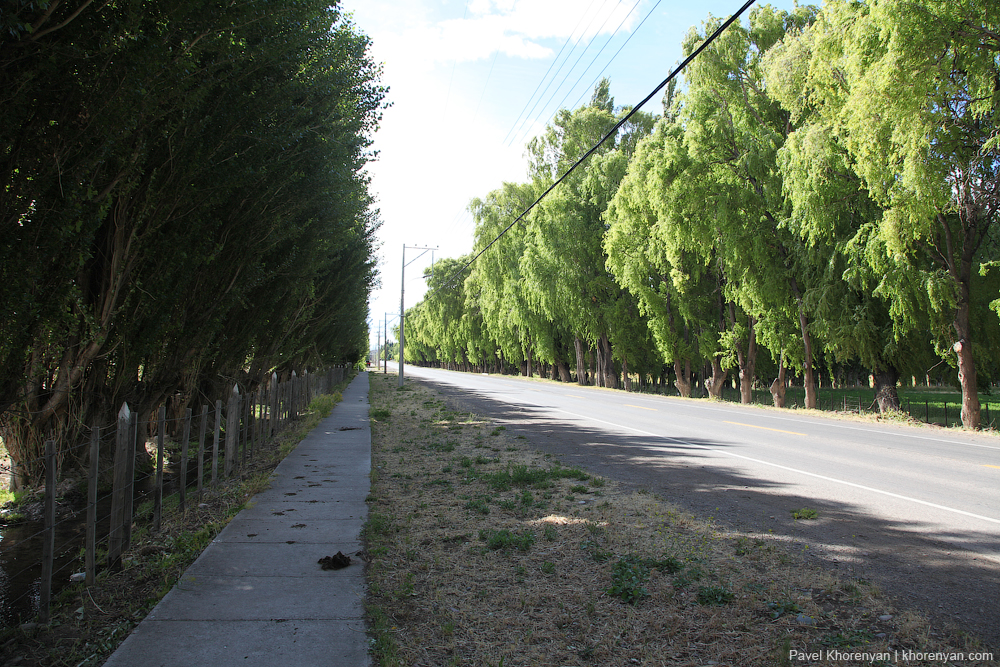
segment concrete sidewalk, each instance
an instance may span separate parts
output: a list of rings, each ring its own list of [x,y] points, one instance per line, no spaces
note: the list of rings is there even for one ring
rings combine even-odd
[[[361,548],[359,533],[367,515],[371,445],[367,373],[360,373],[344,392],[343,401],[276,468],[271,488],[261,493],[216,538],[177,583],[108,660],[105,667],[196,667],[204,664],[213,667],[298,667],[302,666],[353,667],[369,665],[363,616],[364,584],[363,564],[355,555]],[[351,556],[351,564],[344,569],[324,571],[318,561],[339,551]]]

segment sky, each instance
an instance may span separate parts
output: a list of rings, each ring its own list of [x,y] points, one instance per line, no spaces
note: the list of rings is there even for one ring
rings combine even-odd
[[[608,77],[616,106],[635,105],[653,91],[682,58],[681,45],[685,33],[711,15],[725,19],[742,6],[743,0],[680,1],[676,0],[342,0],[342,10],[350,14],[357,29],[372,38],[370,56],[383,67],[381,83],[388,87],[387,107],[373,144],[379,155],[367,168],[382,223],[379,232],[379,285],[370,298],[372,346],[387,317],[390,331],[399,312],[401,286],[405,291],[405,308],[418,304],[427,288],[422,272],[435,260],[467,254],[473,247],[474,221],[467,209],[470,201],[510,182],[527,181],[526,143],[542,132],[558,108],[574,109],[588,102],[598,77]],[[406,248],[405,284],[400,280],[404,246],[437,247],[432,253]],[[659,114],[661,94],[657,94],[643,109]],[[792,9],[792,0],[770,3],[780,9]]]

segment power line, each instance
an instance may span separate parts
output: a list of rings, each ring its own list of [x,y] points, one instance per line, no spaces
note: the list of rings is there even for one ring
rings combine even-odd
[[[487,77],[478,103],[472,119],[472,124],[474,124],[476,119],[478,116],[478,112],[485,94],[500,51],[499,46],[496,51]]]
[[[569,76],[579,63],[583,56],[597,37],[604,29],[614,12],[613,10],[605,19],[598,30],[595,32],[593,37],[588,41],[587,45],[580,54],[558,86],[553,90],[552,94],[543,106],[535,120],[539,120],[547,107],[548,107]],[[524,139],[530,131],[531,127],[530,124],[521,136],[519,142],[523,142]],[[524,122],[527,123],[528,119],[527,117]]]
[[[663,0],[658,0],[655,4],[638,25],[629,35],[628,37],[588,87],[584,89],[580,96],[572,106],[575,108],[587,93],[588,91],[593,90],[595,85],[610,65],[617,57],[632,38],[656,9]]]
[[[552,78],[546,86],[537,100],[523,120],[521,124],[517,129],[515,135],[516,136],[521,134],[522,130],[529,121],[532,115],[540,102],[556,79],[563,66],[568,62],[570,57],[575,50],[577,45],[575,42],[570,51],[567,55],[565,60],[560,64]],[[576,64],[589,47],[590,45],[603,28],[604,24],[601,25],[601,26],[587,44],[576,61],[553,92],[552,97],[555,95]],[[607,4],[607,0],[605,2],[593,17],[579,37],[582,41],[583,37],[597,19],[603,9]],[[542,107],[543,111],[551,101],[551,97]],[[515,141],[514,137],[511,137],[511,141],[507,144],[509,146],[516,142]],[[605,23],[606,25],[607,20],[606,18]]]
[[[585,74],[586,74],[620,30],[625,23],[637,9],[642,0],[637,0],[630,11],[626,15],[618,26],[587,66],[580,74],[574,84],[569,88],[564,96],[557,106],[557,109],[562,107],[568,97],[578,85]],[[586,89],[581,97],[587,93]]]
[[[449,287],[464,271],[520,221],[557,186],[564,180],[605,142],[617,133],[617,131],[651,99],[658,93],[697,56],[706,48],[726,29],[734,22],[753,4],[755,0],[747,0],[743,6],[720,26],[686,58],[650,93],[627,114],[613,126],[611,130],[579,159],[561,176],[551,185],[524,211],[460,269],[451,280],[441,287]]]
[[[577,24],[564,43],[559,52],[550,64],[549,68],[540,80],[534,91],[526,102],[524,107],[518,115],[511,128],[508,132],[503,141],[506,142],[510,135],[517,127],[519,130],[519,121],[521,120],[521,116],[527,109],[532,100],[541,87],[555,63],[558,61],[566,47],[572,40],[577,30],[584,19],[589,13],[591,8],[596,0],[591,0],[591,4],[588,6],[586,11],[581,16]],[[533,106],[532,110],[528,113],[529,117],[534,110]],[[544,96],[544,90],[541,95]],[[573,48],[575,49],[575,44]],[[537,100],[535,104],[537,105]],[[572,52],[572,48],[570,52]]]

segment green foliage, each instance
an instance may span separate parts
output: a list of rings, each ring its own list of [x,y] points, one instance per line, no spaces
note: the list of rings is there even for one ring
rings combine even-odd
[[[396,528],[392,520],[389,516],[373,511],[369,515],[361,531],[361,537],[369,543],[377,545],[380,539],[385,537],[396,531]]]
[[[612,573],[612,584],[607,590],[607,594],[617,597],[630,604],[636,604],[643,599],[650,596],[645,586],[648,581],[650,569],[643,564],[633,559],[622,559],[615,564]]]
[[[485,516],[489,514],[490,510],[486,498],[477,498],[468,501],[465,505],[465,508]]]
[[[554,480],[567,478],[585,481],[590,475],[577,468],[554,467],[549,469],[532,467],[522,464],[508,466],[505,470],[484,474],[481,478],[495,490],[500,491],[508,490],[514,487],[524,487],[547,488]]]
[[[782,600],[777,602],[767,602],[767,606],[773,619],[776,619],[786,614],[796,614],[802,611],[799,605],[792,601],[786,600]]]
[[[0,53],[0,88],[8,92],[0,134],[0,216],[9,223],[0,240],[0,293],[7,315],[0,324],[0,427],[16,461],[37,458],[35,431],[108,421],[107,407],[127,400],[141,413],[154,408],[166,394],[218,393],[211,385],[222,377],[254,382],[271,370],[356,362],[367,350],[367,297],[375,282],[374,237],[378,224],[364,171],[383,100],[378,68],[367,55],[369,42],[334,5],[318,1],[263,3],[255,0],[218,7],[186,0],[155,4],[126,3],[101,11],[54,3],[19,3],[0,27],[18,43]]]
[[[497,530],[489,529],[481,529],[479,533],[479,539],[486,542],[486,547],[491,550],[503,550],[516,549],[522,551],[528,551],[535,542],[535,535],[533,531],[525,529],[521,531],[513,532],[506,529]]]
[[[706,605],[725,605],[732,601],[734,594],[723,586],[711,586],[709,587],[699,587],[696,597],[699,604]]]

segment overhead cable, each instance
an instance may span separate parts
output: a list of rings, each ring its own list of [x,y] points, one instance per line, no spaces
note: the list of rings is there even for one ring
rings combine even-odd
[[[608,38],[595,55],[589,64],[581,72],[576,81],[567,90],[564,96],[560,101],[556,108],[562,108],[566,100],[575,88],[576,89],[580,82],[621,29],[638,7],[642,0],[637,0],[612,34]],[[587,90],[586,88],[580,97],[586,94]],[[554,112],[550,119],[554,117]],[[589,89],[592,90],[593,86]]]
[[[656,9],[663,0],[658,0],[655,4],[630,34],[612,57],[587,88],[584,89],[580,96],[572,106],[575,108],[589,91],[593,90],[597,82],[601,77],[610,65],[617,57],[632,38],[639,30],[649,17]]]
[[[528,99],[512,126],[504,138],[503,142],[506,142],[509,137],[519,126],[522,114],[524,114],[535,95],[539,90],[555,64],[558,61],[566,47],[572,40],[577,29],[589,13],[591,8],[596,0],[592,0],[586,11],[581,16],[577,24],[564,43],[559,52],[550,64],[548,69],[539,82],[532,94]],[[530,115],[534,111],[534,107],[532,107],[532,111],[527,113]],[[544,90],[542,94],[544,96]]]
[[[564,180],[627,122],[651,99],[658,93],[725,30],[734,22],[753,4],[755,0],[748,0],[742,7],[721,25],[669,74],[659,85],[613,126],[611,130],[570,167],[526,209],[481,250],[477,253],[455,274],[451,280],[441,287],[450,287],[464,271],[520,221],[557,186]]]
[[[581,52],[563,79],[553,91],[551,95],[539,111],[539,113],[535,120],[539,120],[565,82],[592,44],[595,39],[601,34],[614,13],[613,9],[605,19],[598,30],[588,42],[586,47]],[[531,125],[529,123],[518,141],[522,142],[531,130]],[[525,124],[528,123],[529,118],[525,118]]]
[[[564,65],[568,62],[572,53],[576,48],[577,44],[575,42],[566,58],[560,65],[556,72],[532,107],[528,114],[517,129],[515,136],[512,136],[508,146],[514,143],[516,136],[521,135],[522,129],[525,129],[525,133],[531,130],[529,122],[539,103],[548,91],[550,86],[554,83],[556,78]],[[600,34],[613,12],[612,11],[583,48],[583,50],[566,74],[555,89],[552,94],[539,111],[539,117],[550,103],[569,75],[590,46],[594,39]],[[604,4],[593,17],[579,37],[582,41],[584,35],[587,33],[599,16],[604,6]],[[524,140],[522,135],[522,139],[516,141]]]

